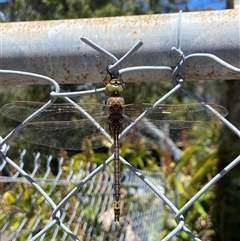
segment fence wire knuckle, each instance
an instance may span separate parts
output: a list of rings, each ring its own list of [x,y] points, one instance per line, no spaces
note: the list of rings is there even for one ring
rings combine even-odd
[[[8,170],[10,176],[1,176],[0,183],[11,183],[11,188],[1,195],[1,201],[7,194],[11,195],[11,190],[17,193],[16,187],[12,184],[30,185],[35,190],[31,194],[30,210],[37,207],[39,201],[42,197],[43,207],[49,214],[42,221],[43,210],[36,208],[36,218],[29,228],[28,240],[58,240],[60,236],[62,240],[94,240],[94,236],[104,240],[106,232],[110,235],[110,241],[116,232],[119,236],[119,240],[150,240],[144,227],[145,223],[149,223],[161,220],[163,205],[168,206],[170,211],[174,214],[176,225],[174,229],[161,240],[166,241],[176,236],[181,232],[185,232],[192,240],[200,240],[192,231],[187,228],[184,219],[184,215],[197,199],[240,162],[240,155],[214,177],[197,193],[179,209],[164,190],[164,181],[160,174],[152,173],[136,169],[120,155],[119,160],[126,168],[121,175],[127,178],[121,184],[126,186],[128,191],[146,198],[154,194],[153,200],[156,204],[146,210],[139,211],[138,203],[131,203],[127,215],[121,218],[120,222],[123,226],[122,231],[114,222],[112,206],[113,198],[111,194],[113,178],[109,164],[115,159],[113,154],[99,165],[79,161],[78,174],[73,172],[74,160],[70,160],[68,164],[68,172],[62,168],[65,158],[58,158],[58,172],[54,178],[51,173],[51,166],[54,158],[50,155],[45,157],[46,167],[43,177],[39,178],[39,171],[42,165],[43,155],[39,153],[34,153],[34,166],[31,174],[24,171],[24,159],[27,152],[24,150],[20,153],[18,165],[7,156],[10,146],[6,143],[13,137],[15,133],[24,128],[37,117],[49,109],[58,98],[62,99],[76,109],[84,118],[88,119],[97,130],[112,144],[114,143],[112,138],[99,122],[79,104],[75,103],[70,97],[100,93],[106,90],[103,88],[84,91],[62,92],[59,85],[54,79],[33,73],[10,70],[0,70],[1,75],[19,75],[37,78],[51,85],[54,89],[49,95],[50,100],[25,119],[4,138],[0,137],[0,154],[1,158],[0,171],[4,169]],[[211,104],[207,103],[184,86],[186,75],[186,62],[191,58],[210,58],[229,70],[240,73],[240,69],[229,64],[212,54],[206,53],[194,53],[185,56],[184,52],[181,48],[181,13],[179,13],[177,40],[177,47],[172,46],[171,51],[177,53],[181,60],[174,66],[142,66],[122,67],[136,51],[140,51],[144,41],[140,40],[120,59],[85,36],[80,38],[84,43],[111,61],[106,69],[113,75],[118,74],[124,79],[124,74],[141,71],[166,71],[171,73],[174,86],[170,91],[160,98],[130,123],[119,135],[119,139],[122,138],[141,122],[142,125],[150,126],[147,117],[163,102],[180,90],[201,104],[202,108],[218,118],[227,127],[240,137],[240,131],[226,119],[224,114],[217,111]],[[9,229],[11,217],[22,207],[13,206],[11,211],[4,210],[4,206],[0,203],[5,216],[5,222],[0,227],[0,234],[6,233]],[[28,212],[21,210],[22,220],[17,229],[11,233],[11,240],[17,240],[28,221]],[[181,151],[171,140],[166,138],[168,144],[171,148],[171,152],[176,159],[180,159]],[[151,240],[158,240],[161,229],[161,223],[156,230],[152,231],[153,235]],[[16,196],[16,204],[20,202],[24,195],[20,193]],[[155,131],[157,135],[163,140],[163,133]],[[128,239],[130,230],[134,238]],[[98,218],[96,224],[92,224],[94,218]],[[48,236],[53,229],[52,237]],[[50,186],[45,191],[44,186]],[[59,187],[62,187],[62,192],[59,192]],[[22,192],[27,190],[22,187]],[[64,174],[65,179],[61,179]]]

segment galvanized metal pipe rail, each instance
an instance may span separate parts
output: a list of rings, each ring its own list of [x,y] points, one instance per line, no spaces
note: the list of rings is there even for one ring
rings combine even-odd
[[[240,12],[236,10],[197,12],[183,13],[181,17],[181,25],[179,29],[179,14],[152,15],[87,19],[32,22],[1,23],[2,38],[1,43],[1,56],[0,69],[8,69],[31,72],[48,76],[55,79],[58,83],[63,84],[93,82],[101,82],[107,73],[103,70],[111,63],[109,59],[101,55],[81,41],[79,37],[86,36],[119,58],[123,56],[140,38],[143,42],[144,46],[120,67],[124,68],[135,66],[175,66],[180,60],[178,54],[170,53],[173,46],[177,46],[180,40],[182,52],[186,55],[193,53],[212,53],[235,67],[240,67]],[[224,68],[212,60],[204,58],[196,58],[187,60],[186,75],[187,80],[212,79],[216,80],[233,79],[240,79],[240,74]],[[124,77],[124,81],[128,82],[149,81],[171,81],[171,74],[167,71],[146,71],[128,73]],[[38,79],[1,74],[0,84],[37,84]]]

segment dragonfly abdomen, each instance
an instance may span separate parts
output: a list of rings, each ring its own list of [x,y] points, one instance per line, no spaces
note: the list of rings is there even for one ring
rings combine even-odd
[[[117,131],[114,135],[114,206],[115,222],[118,221],[119,221],[120,211],[120,168],[119,151],[119,146],[118,133]]]
[[[118,136],[119,134],[122,130],[122,122],[124,118],[124,100],[120,95],[116,94],[111,94],[113,95],[109,97],[107,101],[108,110],[109,126],[113,136],[114,144],[114,207],[115,221],[119,221],[120,211],[120,171],[119,150],[119,141]]]

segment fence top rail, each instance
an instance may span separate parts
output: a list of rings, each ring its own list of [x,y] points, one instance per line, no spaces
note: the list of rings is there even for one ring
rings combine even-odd
[[[178,13],[172,14],[119,17],[88,19],[66,20],[31,22],[1,23],[2,38],[1,47],[1,58],[0,69],[4,70],[9,69],[32,72],[53,78],[60,84],[95,82],[100,82],[104,79],[106,66],[113,64],[110,60],[80,40],[80,37],[86,36],[108,51],[119,59],[138,41],[142,40],[143,46],[119,67],[126,68],[134,66],[175,66],[181,59],[179,55],[170,53],[172,47],[176,47],[181,41],[181,49],[185,55],[196,53],[210,53],[215,55],[236,68],[240,68],[240,44],[239,40],[240,14],[238,10],[194,12],[182,13],[180,21]],[[240,74],[223,67],[210,58],[200,57],[187,60],[186,69],[186,78],[190,80],[208,79],[219,80],[240,78]],[[171,73],[167,71],[156,71],[146,70],[139,72],[129,72],[124,77],[124,81],[138,82],[147,80],[164,81],[171,80]],[[39,83],[37,79],[3,74],[1,78],[1,84],[20,84]],[[181,19],[181,27],[178,26]]]

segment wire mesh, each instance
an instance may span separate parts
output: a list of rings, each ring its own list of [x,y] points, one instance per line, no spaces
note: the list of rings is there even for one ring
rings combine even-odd
[[[59,168],[56,176],[52,176],[50,165],[53,157],[46,157],[46,171],[40,175],[39,170],[41,155],[36,153],[35,157],[34,168],[30,174],[24,170],[24,161],[25,151],[20,153],[19,163],[16,163],[7,156],[9,148],[6,143],[14,134],[27,127],[30,122],[49,109],[57,98],[61,98],[70,104],[86,118],[90,121],[95,128],[113,144],[112,138],[104,128],[83,108],[68,97],[87,93],[82,92],[68,93],[61,92],[57,83],[52,79],[38,75],[54,87],[54,91],[50,93],[51,98],[46,104],[41,106],[26,118],[1,141],[1,172],[6,168],[11,175],[7,176],[1,176],[1,185],[7,185],[7,190],[1,194],[1,220],[5,220],[1,226],[1,234],[5,239],[18,240],[25,235],[28,240],[109,240],[158,240],[161,229],[161,224],[163,205],[168,206],[175,216],[176,226],[163,240],[169,240],[182,231],[194,240],[200,240],[192,231],[187,228],[184,219],[184,215],[197,199],[222,177],[239,163],[240,155],[235,159],[211,180],[204,187],[179,209],[171,199],[165,194],[163,189],[164,181],[159,174],[140,171],[131,166],[129,162],[120,156],[120,161],[126,168],[122,174],[122,185],[126,192],[126,201],[123,201],[123,214],[127,210],[120,220],[120,224],[113,222],[113,211],[111,207],[113,200],[111,193],[113,177],[110,164],[113,159],[113,155],[99,165],[91,163],[78,162],[78,172],[71,171],[75,160],[71,161],[67,170],[61,168],[63,160],[59,160]],[[180,49],[180,42],[177,49],[172,48],[180,54],[181,59],[175,68],[164,66],[140,66],[120,69],[120,65],[142,46],[142,41],[138,42],[124,57],[119,60],[110,53],[86,38],[81,39],[115,63],[107,67],[111,74],[118,74],[123,77],[126,73],[151,69],[158,71],[169,71],[172,75],[173,81],[176,85],[165,95],[144,111],[123,130],[119,137],[121,139],[156,109],[165,100],[180,90],[199,102],[206,116],[215,116],[240,138],[240,131],[224,118],[227,110],[219,108],[212,104],[206,103],[189,90],[184,87],[184,76],[180,76],[181,69],[185,67],[186,62],[189,58],[204,57],[211,58],[226,68],[239,73],[240,69],[230,65],[213,55],[204,53],[185,56]],[[167,140],[172,154],[177,160],[181,154],[174,143],[165,136],[163,138],[159,132],[154,133],[161,139]],[[23,75],[27,74],[17,71],[1,71],[2,74],[12,74]],[[136,200],[147,200],[144,206]],[[1,112],[6,114],[5,107],[2,107]],[[194,114],[196,110],[192,109],[190,114]],[[101,88],[92,92],[101,92]],[[28,233],[23,235],[22,230]],[[27,230],[23,229],[27,225]]]
[[[113,176],[108,166],[101,172],[95,176],[61,208],[62,215],[60,220],[65,221],[67,227],[71,227],[74,234],[78,236],[81,240],[100,240],[115,239],[108,234],[113,232],[115,238],[119,236],[119,240],[137,240],[137,237],[141,237],[141,240],[146,240],[149,234],[155,238],[160,230],[161,224],[156,229],[156,224],[161,217],[163,202],[150,192],[149,188],[137,178],[126,170],[122,172],[122,185],[128,194],[127,199],[136,198],[143,198],[147,200],[152,200],[151,206],[142,208],[138,202],[131,203],[126,214],[121,221],[122,225],[117,228],[112,220],[113,213],[111,208],[112,198],[112,188]],[[51,219],[51,207],[43,197],[20,173],[16,172],[11,176],[2,176],[1,181],[4,191],[1,201],[1,219],[6,222],[1,222],[1,234],[2,240],[19,240],[21,236],[25,236],[26,240],[31,240],[32,237],[43,228],[48,219]],[[36,153],[34,163],[34,169],[29,174],[45,191],[45,195],[59,203],[74,187],[78,182],[89,174],[97,165],[79,161],[77,171],[73,172],[74,159],[69,164],[69,170],[65,172],[61,166],[60,160],[58,174],[53,176],[51,170],[51,166],[52,156],[46,157]],[[58,240],[61,234],[61,240],[71,240],[69,236],[65,233],[57,225],[41,236],[41,240]],[[155,183],[162,187],[162,176],[148,172],[143,172],[146,176],[154,180]],[[24,169],[24,159],[26,152],[24,149],[20,154],[19,166]],[[21,230],[26,224],[28,234],[23,234]],[[146,227],[146,223],[153,223]],[[158,215],[151,215],[156,212]],[[43,164],[46,165],[43,170]],[[11,204],[9,201],[15,202]]]

